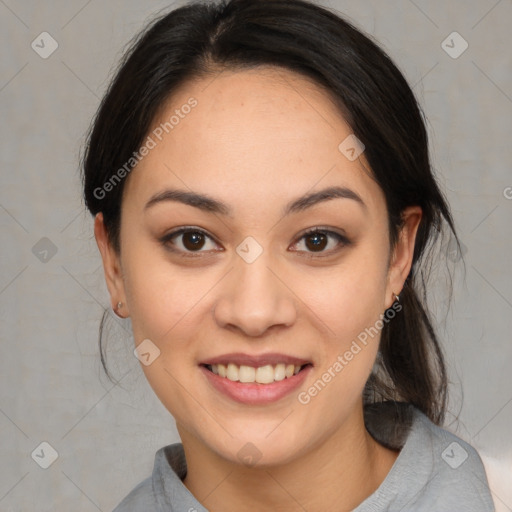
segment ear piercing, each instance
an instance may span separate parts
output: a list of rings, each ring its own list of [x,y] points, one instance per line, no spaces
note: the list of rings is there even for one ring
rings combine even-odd
[[[393,292],[392,293],[394,297],[394,301],[395,299],[397,302],[401,302],[400,301],[399,295],[398,295]]]
[[[123,304],[120,300],[116,305],[114,309],[114,313],[120,318],[125,318],[119,314],[118,311],[120,309],[123,307]]]

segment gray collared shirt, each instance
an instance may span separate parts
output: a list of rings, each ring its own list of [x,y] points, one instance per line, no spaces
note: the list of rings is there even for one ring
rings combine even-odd
[[[400,453],[388,474],[377,490],[363,501],[353,512],[452,512],[456,511],[473,512],[494,512],[494,508],[484,467],[480,457],[473,447],[455,435],[431,422],[426,415],[411,405],[388,402],[365,407],[365,427],[377,441],[390,448],[400,449]],[[176,443],[161,448],[157,451],[152,475],[135,487],[112,512],[208,512],[183,484],[187,469],[182,443]]]

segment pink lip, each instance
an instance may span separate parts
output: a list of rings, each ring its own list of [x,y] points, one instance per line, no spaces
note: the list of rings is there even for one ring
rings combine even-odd
[[[290,393],[301,385],[309,373],[312,369],[311,365],[307,366],[298,373],[288,378],[268,384],[248,383],[241,383],[237,381],[233,381],[215,374],[202,365],[200,365],[200,369],[214,388],[235,401],[250,405],[257,405],[266,404],[277,401]],[[231,363],[236,360],[230,359]],[[284,362],[282,358],[280,362]],[[264,366],[260,364],[257,366]]]
[[[244,365],[254,367],[259,367],[267,365],[275,365],[280,363],[289,364],[300,366],[310,363],[310,361],[287,355],[278,353],[269,353],[253,356],[242,353],[233,353],[229,354],[225,354],[202,361],[199,363],[204,365],[221,364],[225,364],[232,363],[238,366]]]

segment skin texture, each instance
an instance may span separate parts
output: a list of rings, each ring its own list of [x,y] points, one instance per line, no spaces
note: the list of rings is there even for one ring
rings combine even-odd
[[[404,211],[404,225],[396,248],[391,252],[384,194],[369,174],[364,155],[351,162],[337,147],[352,131],[324,91],[302,76],[283,69],[266,67],[254,70],[228,71],[184,84],[163,107],[153,124],[157,127],[193,96],[199,104],[130,172],[123,195],[119,255],[110,246],[100,213],[95,220],[95,236],[101,253],[112,304],[124,303],[118,314],[131,317],[136,346],[148,337],[162,352],[149,366],[141,365],[151,386],[175,419],[186,452],[188,470],[184,484],[210,511],[297,510],[351,510],[377,489],[399,454],[380,445],[368,433],[363,424],[362,391],[376,359],[379,336],[375,336],[306,406],[298,402],[296,394],[309,388],[348,348],[364,329],[373,326],[399,293],[410,270],[421,209],[413,206]],[[311,360],[313,368],[302,387],[274,403],[258,406],[237,403],[213,389],[198,367],[200,360],[231,352],[255,354],[278,352]],[[144,208],[151,196],[169,187],[206,194],[229,205],[233,216],[209,213],[172,200]],[[281,211],[290,200],[328,186],[346,186],[358,194],[367,206],[346,198],[332,199],[285,217]],[[203,229],[210,236],[192,256],[181,257],[164,246],[159,239],[182,225]],[[348,236],[348,246],[330,235],[320,252],[302,232],[318,226]],[[263,248],[263,253],[250,265],[236,253],[236,247],[249,235]],[[252,468],[242,465],[237,454],[248,441],[257,447],[262,456]],[[190,236],[180,235],[173,239],[175,250],[191,255]]]

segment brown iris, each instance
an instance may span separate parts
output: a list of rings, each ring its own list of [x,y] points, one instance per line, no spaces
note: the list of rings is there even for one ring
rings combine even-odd
[[[327,242],[327,236],[323,233],[314,233],[306,236],[306,245],[308,249],[315,251],[321,251],[324,249]],[[312,245],[308,242],[313,240]]]
[[[182,238],[184,247],[188,250],[195,250],[200,249],[204,246],[205,237],[203,233],[197,232],[188,232],[182,234]]]

